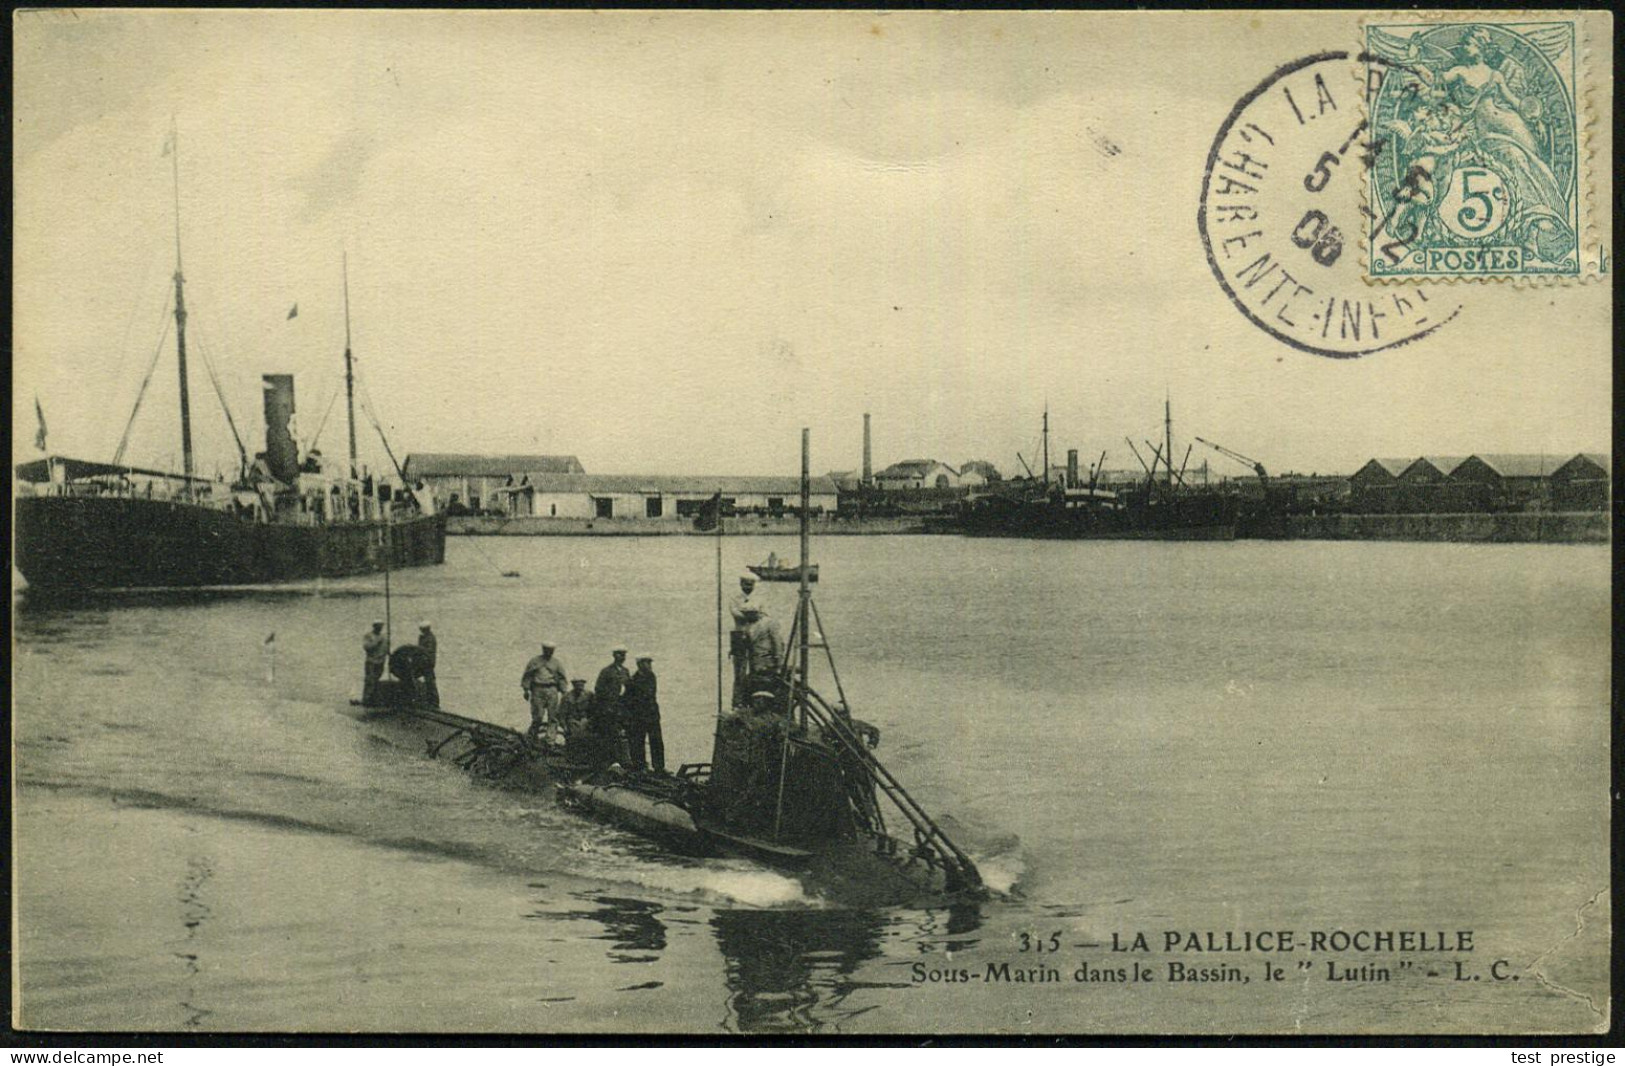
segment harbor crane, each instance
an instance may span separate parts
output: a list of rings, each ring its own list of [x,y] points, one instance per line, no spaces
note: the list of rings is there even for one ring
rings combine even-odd
[[[1269,477],[1263,464],[1251,458],[1211,441],[1196,436],[1196,441],[1204,444],[1225,456],[1243,464],[1251,468],[1259,479],[1260,487],[1267,492],[1269,487]]]

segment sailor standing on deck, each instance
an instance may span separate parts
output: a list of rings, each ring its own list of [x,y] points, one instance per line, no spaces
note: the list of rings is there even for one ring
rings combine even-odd
[[[750,623],[747,612],[756,605],[752,598],[756,584],[756,577],[747,571],[739,576],[740,592],[729,599],[728,608],[733,621],[733,629],[730,634],[729,657],[733,660],[734,676],[733,702],[736,706],[743,698],[741,687],[745,678],[750,673],[747,634]]]
[[[377,686],[383,675],[388,656],[387,639],[383,631],[385,623],[381,620],[375,620],[372,624],[371,630],[363,636],[364,660],[364,680],[361,701],[364,706],[375,706],[377,692]]]
[[[422,621],[419,627],[418,647],[422,653],[420,659],[420,696],[430,707],[438,707],[440,703],[436,678],[437,640],[428,621]]]
[[[761,607],[753,605],[747,609],[748,627],[745,634],[748,653],[749,674],[758,677],[776,674],[783,662],[784,648],[783,639],[777,624]]]
[[[743,631],[747,624],[743,614],[746,608],[754,603],[752,599],[757,580],[753,574],[746,572],[739,575],[740,592],[731,597],[728,603],[728,608],[733,619],[735,631]]]
[[[658,773],[664,773],[664,751],[657,695],[657,679],[652,668],[652,656],[641,655],[636,659],[637,671],[628,680],[623,699],[626,711],[625,715],[630,769],[639,770],[651,767]],[[645,762],[645,740],[649,758]]]
[[[623,644],[612,649],[612,662],[601,670],[596,680],[594,691],[596,707],[595,718],[607,747],[618,761],[625,762],[625,756],[620,749],[624,747],[624,722],[622,696],[631,677],[624,665],[628,652]]]
[[[531,724],[526,738],[533,744],[540,738],[550,741],[563,723],[558,713],[567,683],[567,671],[554,654],[556,646],[552,641],[543,641],[541,654],[532,658],[527,665],[521,678],[522,694],[529,700],[531,712]]]

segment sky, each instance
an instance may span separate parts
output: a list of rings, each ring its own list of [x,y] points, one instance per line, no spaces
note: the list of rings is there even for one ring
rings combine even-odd
[[[32,456],[38,398],[54,453],[111,459],[155,351],[158,361],[126,449],[128,461],[179,466],[173,334],[159,346],[175,266],[176,159],[194,421],[201,469],[232,469],[235,451],[201,356],[215,369],[251,453],[262,447],[258,375],[295,373],[301,439],[342,452],[345,271],[363,409],[377,412],[397,456],[424,451],[569,453],[594,472],[774,474],[797,469],[800,427],[812,428],[814,472],[858,466],[863,412],[873,414],[876,466],[907,458],[988,459],[1008,473],[1033,460],[1043,410],[1050,410],[1056,462],[1068,447],[1130,467],[1124,436],[1156,438],[1170,398],[1178,439],[1200,434],[1283,470],[1350,472],[1369,456],[1607,450],[1611,405],[1610,308],[1601,285],[1516,293],[1496,286],[1460,286],[1461,317],[1425,343],[1346,362],[1293,351],[1252,327],[1232,307],[1205,263],[1194,220],[1206,151],[1235,99],[1303,49],[1253,16],[1025,14],[15,11],[14,454]],[[1333,36],[1353,32],[1349,13],[1330,13],[1293,26]],[[377,436],[359,413],[362,461],[384,467]],[[179,155],[160,153],[173,120]]]

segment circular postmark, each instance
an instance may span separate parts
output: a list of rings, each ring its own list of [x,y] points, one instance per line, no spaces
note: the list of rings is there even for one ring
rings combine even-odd
[[[1296,350],[1334,358],[1364,356],[1421,340],[1452,319],[1461,307],[1436,285],[1421,284],[1373,286],[1364,281],[1361,259],[1362,232],[1371,219],[1361,189],[1375,153],[1347,51],[1316,53],[1280,67],[1239,100],[1216,134],[1204,171],[1198,219],[1199,232],[1210,267],[1232,303],[1259,329]]]

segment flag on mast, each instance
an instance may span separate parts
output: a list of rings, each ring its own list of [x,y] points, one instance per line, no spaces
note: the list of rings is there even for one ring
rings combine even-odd
[[[720,528],[722,504],[720,491],[711,498],[703,502],[694,519],[694,528],[699,531],[710,531]]]
[[[35,402],[38,427],[35,438],[35,447],[41,451],[45,451],[47,446],[47,427],[40,402],[36,394]]]
[[[298,313],[298,306],[295,302],[286,317],[289,320],[297,317]]]
[[[172,128],[166,135],[161,150],[161,157],[168,157],[173,153],[175,145],[175,132]]]

